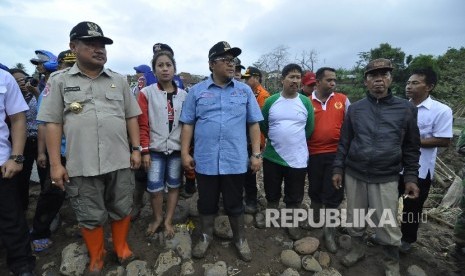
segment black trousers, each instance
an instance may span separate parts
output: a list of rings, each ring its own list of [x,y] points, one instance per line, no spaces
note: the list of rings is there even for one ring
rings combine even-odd
[[[30,178],[34,162],[37,158],[37,137],[28,137],[25,144],[24,153],[25,160],[23,164],[23,168],[17,175],[17,188],[19,191],[21,205],[23,210],[27,210],[29,203],[29,190]],[[47,169],[37,167],[38,172],[41,186],[45,180],[47,172]]]
[[[418,187],[420,190],[419,197],[415,199],[407,198],[403,200],[403,207],[401,228],[402,234],[402,240],[409,243],[413,243],[416,242],[419,225],[421,221],[423,205],[426,200],[428,196],[431,185],[431,180],[430,173],[429,171],[425,179],[419,178],[418,181]],[[399,196],[403,195],[405,190],[405,186],[403,176],[401,176],[399,180]]]
[[[204,215],[213,215],[217,213],[220,193],[222,194],[223,200],[223,206],[225,211],[228,216],[236,217],[242,215],[244,211],[243,196],[243,187],[245,179],[245,174],[213,175],[206,175],[196,172],[197,188],[199,197],[197,203],[199,214]]]
[[[258,192],[257,185],[257,181],[256,177],[257,177],[256,173],[252,173],[252,170],[249,168],[246,174],[244,185],[245,195],[245,200],[246,204],[257,204],[257,196]]]
[[[33,271],[35,264],[35,257],[32,256],[29,232],[24,213],[19,198],[19,192],[17,188],[17,176],[11,179],[4,179],[0,171],[0,237],[7,253],[7,263],[11,271],[16,274],[28,271]]]
[[[258,191],[257,186],[256,173],[252,173],[252,171],[248,165],[248,169],[246,174],[246,178],[244,183],[245,199],[246,204],[250,204],[255,205],[257,204],[257,197]],[[247,149],[248,151],[248,157],[250,158],[252,151],[251,145],[249,144]]]
[[[51,183],[50,170],[47,165],[47,176],[42,190],[39,196],[33,221],[33,229],[31,235],[32,240],[47,238],[49,238],[51,234],[50,229],[50,225],[61,207],[65,198],[65,192],[60,189],[56,186]],[[62,156],[61,161],[63,166],[67,165],[66,164],[66,159]]]
[[[323,153],[321,154],[311,155],[309,159],[308,168],[309,189],[308,192],[310,199],[315,202],[324,204],[326,208],[337,208],[342,202],[344,195],[344,190],[342,189],[336,190],[332,184],[332,164],[337,153]]]
[[[303,199],[304,194],[305,176],[307,172],[307,168],[294,168],[283,166],[265,159],[263,161],[264,186],[267,202],[279,202],[281,195],[281,185],[284,179],[284,196],[283,200],[288,208],[295,208],[299,207]]]

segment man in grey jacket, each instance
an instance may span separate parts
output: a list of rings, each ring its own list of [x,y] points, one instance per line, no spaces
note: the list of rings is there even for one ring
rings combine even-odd
[[[417,184],[420,150],[420,138],[417,123],[417,108],[407,101],[393,96],[389,87],[392,82],[391,72],[393,68],[391,61],[387,59],[375,59],[366,66],[364,76],[364,83],[368,90],[366,97],[350,106],[342,127],[338,151],[333,166],[333,184],[336,189],[341,189],[344,182],[347,195],[347,223],[355,223],[347,229],[354,242],[352,250],[341,261],[346,266],[351,266],[363,258],[365,254],[365,249],[361,242],[366,226],[356,220],[365,218],[363,213],[372,212],[371,219],[375,225],[376,237],[383,246],[385,255],[384,262],[386,275],[400,275],[399,268],[399,249],[402,235],[396,219],[398,204],[398,186],[399,172],[403,171],[405,186],[405,196],[412,198],[418,197],[419,190]]]

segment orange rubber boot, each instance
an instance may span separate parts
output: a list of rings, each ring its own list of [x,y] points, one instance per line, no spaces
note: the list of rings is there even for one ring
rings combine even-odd
[[[127,243],[127,236],[129,231],[130,223],[130,216],[127,216],[121,220],[113,221],[111,222],[112,236],[113,241],[114,249],[118,257],[118,261],[122,264],[127,263],[135,258]]]
[[[90,261],[89,268],[89,272],[98,272],[102,270],[104,265],[104,258],[105,254],[104,245],[104,233],[103,226],[99,226],[93,229],[81,228],[81,232],[87,248],[89,253]]]

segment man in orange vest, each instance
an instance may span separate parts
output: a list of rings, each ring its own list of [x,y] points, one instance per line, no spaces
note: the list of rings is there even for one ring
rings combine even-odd
[[[334,68],[324,67],[317,70],[316,75],[316,88],[313,92],[310,97],[314,109],[315,125],[313,133],[308,143],[309,154],[310,154],[308,166],[309,192],[308,191],[311,202],[311,209],[313,210],[315,222],[319,221],[319,215],[321,207],[330,208],[338,208],[343,199],[344,194],[343,189],[336,190],[332,184],[332,164],[336,154],[340,135],[340,131],[344,118],[346,112],[350,102],[344,94],[334,92],[336,84],[336,73]],[[332,253],[337,252],[337,247],[334,240],[335,228],[324,227],[326,249]]]
[[[255,67],[249,66],[246,71],[242,76],[246,84],[250,86],[257,100],[259,107],[262,108],[266,100],[270,95],[266,89],[261,85],[262,79],[262,74],[260,70]],[[257,191],[256,175],[249,170],[245,184],[244,188],[245,192],[245,204],[246,202],[245,211],[246,213],[253,214],[257,212]],[[261,138],[260,149],[263,150],[265,143],[265,137],[261,133]],[[249,156],[251,153],[250,144],[249,146]]]

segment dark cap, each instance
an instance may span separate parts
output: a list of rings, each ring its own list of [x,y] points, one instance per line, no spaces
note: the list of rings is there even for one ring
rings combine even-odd
[[[161,43],[157,43],[153,45],[153,53],[155,54],[160,51],[166,51],[170,52],[172,56],[174,56],[174,52],[170,46],[166,44]]]
[[[391,61],[388,59],[382,58],[378,58],[380,59],[376,59],[369,62],[365,68],[365,72],[364,73],[365,75],[373,71],[383,69],[387,70],[392,71],[394,68]]]
[[[234,60],[236,69],[238,67],[242,68],[240,69],[244,69],[246,68],[242,65],[241,64],[241,60],[239,58],[235,57]]]
[[[247,78],[253,76],[257,76],[261,78],[262,77],[262,73],[261,72],[258,68],[250,66],[249,66],[245,72],[242,76],[242,78]]]
[[[104,36],[102,29],[96,24],[92,22],[84,21],[85,22],[81,22],[74,27],[73,28],[70,33],[70,41],[77,39],[81,40],[90,39],[98,39],[102,40],[104,44],[113,44],[113,40],[109,38]]]
[[[57,59],[59,63],[75,63],[76,61],[76,55],[70,50],[66,50],[64,51],[63,51],[59,54]]]
[[[221,41],[217,43],[209,50],[209,52],[208,56],[210,60],[214,58],[225,54],[228,53],[235,57],[239,56],[242,52],[240,48],[234,47],[232,49],[228,42],[222,41]]]
[[[306,73],[305,73],[301,81],[303,85],[307,85],[308,86],[313,84],[316,83],[316,74],[310,71]]]
[[[133,67],[137,74],[138,73],[147,73],[151,71],[151,68],[147,65],[141,64],[143,65],[136,66],[138,67]]]

